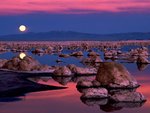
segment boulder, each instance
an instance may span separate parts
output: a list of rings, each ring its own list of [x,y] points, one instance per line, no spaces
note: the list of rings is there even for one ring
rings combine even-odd
[[[102,62],[104,63],[100,63],[100,64],[97,75],[96,76],[96,80],[101,83],[102,86],[110,88],[135,88],[139,86],[136,80],[135,80],[124,66],[118,63],[112,62]]]
[[[67,67],[65,66],[61,66],[63,67],[56,67],[55,72],[54,70],[54,75],[61,76],[71,76],[72,74],[71,70]]]
[[[98,99],[107,98],[108,97],[108,93],[107,89],[103,88],[88,88],[84,94],[83,92],[83,96],[82,94],[81,98],[86,98],[91,99],[89,98],[94,99]]]

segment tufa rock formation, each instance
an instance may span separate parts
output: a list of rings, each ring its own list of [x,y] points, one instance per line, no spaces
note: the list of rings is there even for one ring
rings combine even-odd
[[[113,62],[103,62],[105,63],[101,63],[99,67],[98,72],[96,76],[96,80],[100,82],[102,86],[104,86],[110,88],[135,88],[139,86],[137,82],[131,75],[128,71],[123,65]]]

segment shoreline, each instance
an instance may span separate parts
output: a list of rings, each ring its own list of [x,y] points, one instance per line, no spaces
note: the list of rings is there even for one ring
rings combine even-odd
[[[150,40],[128,40],[124,41],[0,41],[0,46],[12,46],[10,47],[19,46],[30,46],[34,47],[39,46],[59,46],[57,45],[65,47],[66,46],[83,46],[85,45],[94,47],[97,46],[101,47],[102,46],[111,47],[115,46],[119,47],[129,45],[134,45],[145,46],[149,46],[150,44]]]

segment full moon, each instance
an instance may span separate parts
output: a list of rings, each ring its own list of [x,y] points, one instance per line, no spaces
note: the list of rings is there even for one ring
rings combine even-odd
[[[24,53],[20,53],[19,55],[20,59],[24,59],[25,56],[26,58],[26,54]]]
[[[20,25],[19,28],[20,31],[22,32],[26,31],[26,26],[24,25]]]

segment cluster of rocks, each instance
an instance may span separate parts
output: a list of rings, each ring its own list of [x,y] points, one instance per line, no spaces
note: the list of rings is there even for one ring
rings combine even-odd
[[[64,66],[59,66],[55,67],[55,69],[54,74],[60,76],[64,76],[79,75],[95,75],[97,73],[97,69],[95,68],[88,68],[84,67],[86,68],[80,67],[75,66],[77,65],[71,64],[70,65]]]
[[[149,64],[150,62],[150,61],[147,60],[149,59],[147,59],[149,55],[148,50],[149,49],[145,47],[141,47],[141,48],[132,49],[128,52],[121,52],[123,51],[112,49],[114,50],[110,49],[112,50],[105,50],[104,53],[104,58],[107,59],[111,59],[113,60],[118,59],[127,60],[131,62],[135,62],[141,64]]]
[[[90,68],[77,67],[77,66],[72,64],[65,66],[52,66],[44,65],[40,64],[37,60],[34,59],[30,56],[25,56],[22,60],[18,55],[17,57],[13,57],[13,58],[9,60],[3,59],[0,60],[0,68],[3,69],[11,70],[16,71],[31,71],[36,72],[34,71],[43,72],[48,72],[58,76],[64,76],[81,75],[92,75],[97,73],[97,69],[95,68]]]
[[[104,58],[107,59],[112,59],[113,60],[118,59],[118,56],[123,53],[119,50],[107,50],[105,51],[104,52]]]
[[[2,61],[1,65],[1,69],[4,69],[18,71],[42,71],[51,72],[53,71],[51,67],[46,65],[41,65],[38,61],[34,59],[30,56],[26,56],[22,59],[18,56],[16,57],[11,58],[13,59],[7,60],[2,60],[1,63]]]
[[[140,93],[138,92],[136,92],[136,87],[137,89],[140,85],[137,82],[131,75],[128,71],[123,65],[113,62],[105,62],[101,63],[97,74],[95,80],[89,81],[81,81],[77,83],[77,88],[82,94],[81,98],[86,101],[88,99],[101,99],[105,98],[112,102],[117,103],[123,102],[136,103],[141,103],[146,101],[145,97]]]

